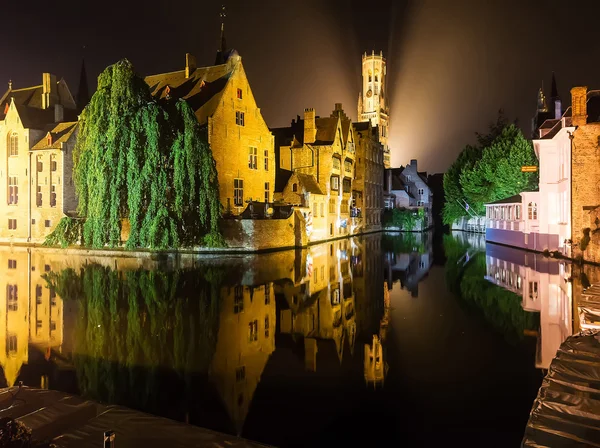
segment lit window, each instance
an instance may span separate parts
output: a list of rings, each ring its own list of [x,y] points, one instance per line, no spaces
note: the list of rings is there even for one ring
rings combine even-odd
[[[17,285],[7,285],[7,310],[10,311],[17,311],[18,309],[18,290]]]
[[[238,88],[237,91],[237,99],[241,99],[243,98],[242,89]]]
[[[257,168],[257,148],[255,147],[249,147],[249,154],[248,165],[250,169],[252,169],[256,170]]]
[[[50,206],[52,207],[56,207],[56,185],[51,185],[50,200]]]
[[[241,179],[234,179],[234,204],[237,206],[242,206],[243,204],[243,180]]]
[[[9,176],[8,189],[8,204],[10,205],[14,205],[18,204],[18,177],[16,176]]]
[[[245,116],[244,112],[240,111],[236,111],[236,125],[243,126],[245,126]]]
[[[533,202],[530,202],[528,205],[528,219],[531,220],[537,220],[537,203]]]
[[[339,189],[339,177],[337,176],[331,176],[330,181],[330,186],[331,190],[338,191]]]
[[[239,285],[234,287],[234,312],[235,314],[240,313],[242,312],[244,307],[243,298],[243,286]]]
[[[14,133],[10,136],[9,143],[9,155],[12,156],[17,156],[18,154],[18,134]]]
[[[255,320],[249,323],[249,339],[248,337],[249,342],[253,342],[258,340],[258,322],[259,321]]]

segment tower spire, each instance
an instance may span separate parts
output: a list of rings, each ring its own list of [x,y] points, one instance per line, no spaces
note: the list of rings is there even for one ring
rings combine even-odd
[[[218,65],[225,63],[225,54],[227,49],[226,45],[226,41],[224,28],[226,16],[226,9],[225,5],[222,5],[221,10],[219,15],[221,22],[221,28],[220,43],[216,58],[215,64]]]
[[[543,88],[543,81],[542,79],[542,84],[538,92],[537,105],[538,112],[547,112],[548,110],[546,99]]]
[[[77,108],[80,113],[88,103],[90,99],[86,68],[85,64],[85,60],[83,57],[81,67],[79,85],[78,91],[76,97]]]

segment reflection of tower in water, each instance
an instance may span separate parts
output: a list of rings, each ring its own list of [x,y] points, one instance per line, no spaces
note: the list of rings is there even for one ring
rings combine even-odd
[[[389,368],[385,358],[385,345],[390,319],[390,297],[387,282],[384,282],[384,315],[380,322],[379,335],[373,335],[372,345],[365,344],[364,349],[364,374],[366,385],[372,385],[375,389],[379,386],[383,386],[385,381],[385,377]]]

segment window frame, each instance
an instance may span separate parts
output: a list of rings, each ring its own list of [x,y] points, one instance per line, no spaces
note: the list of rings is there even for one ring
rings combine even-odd
[[[244,183],[243,179],[239,178],[235,178],[237,179],[234,179],[234,206],[238,207],[243,206],[244,200]]]

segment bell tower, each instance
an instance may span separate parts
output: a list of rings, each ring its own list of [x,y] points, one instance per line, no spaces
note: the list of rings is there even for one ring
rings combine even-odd
[[[384,164],[386,168],[390,168],[390,150],[388,145],[389,125],[389,109],[387,101],[386,68],[386,61],[381,51],[378,55],[373,51],[371,55],[364,54],[362,57],[362,91],[359,95],[358,106],[358,120],[361,122],[370,121],[372,125],[378,127],[379,140],[384,149]]]

